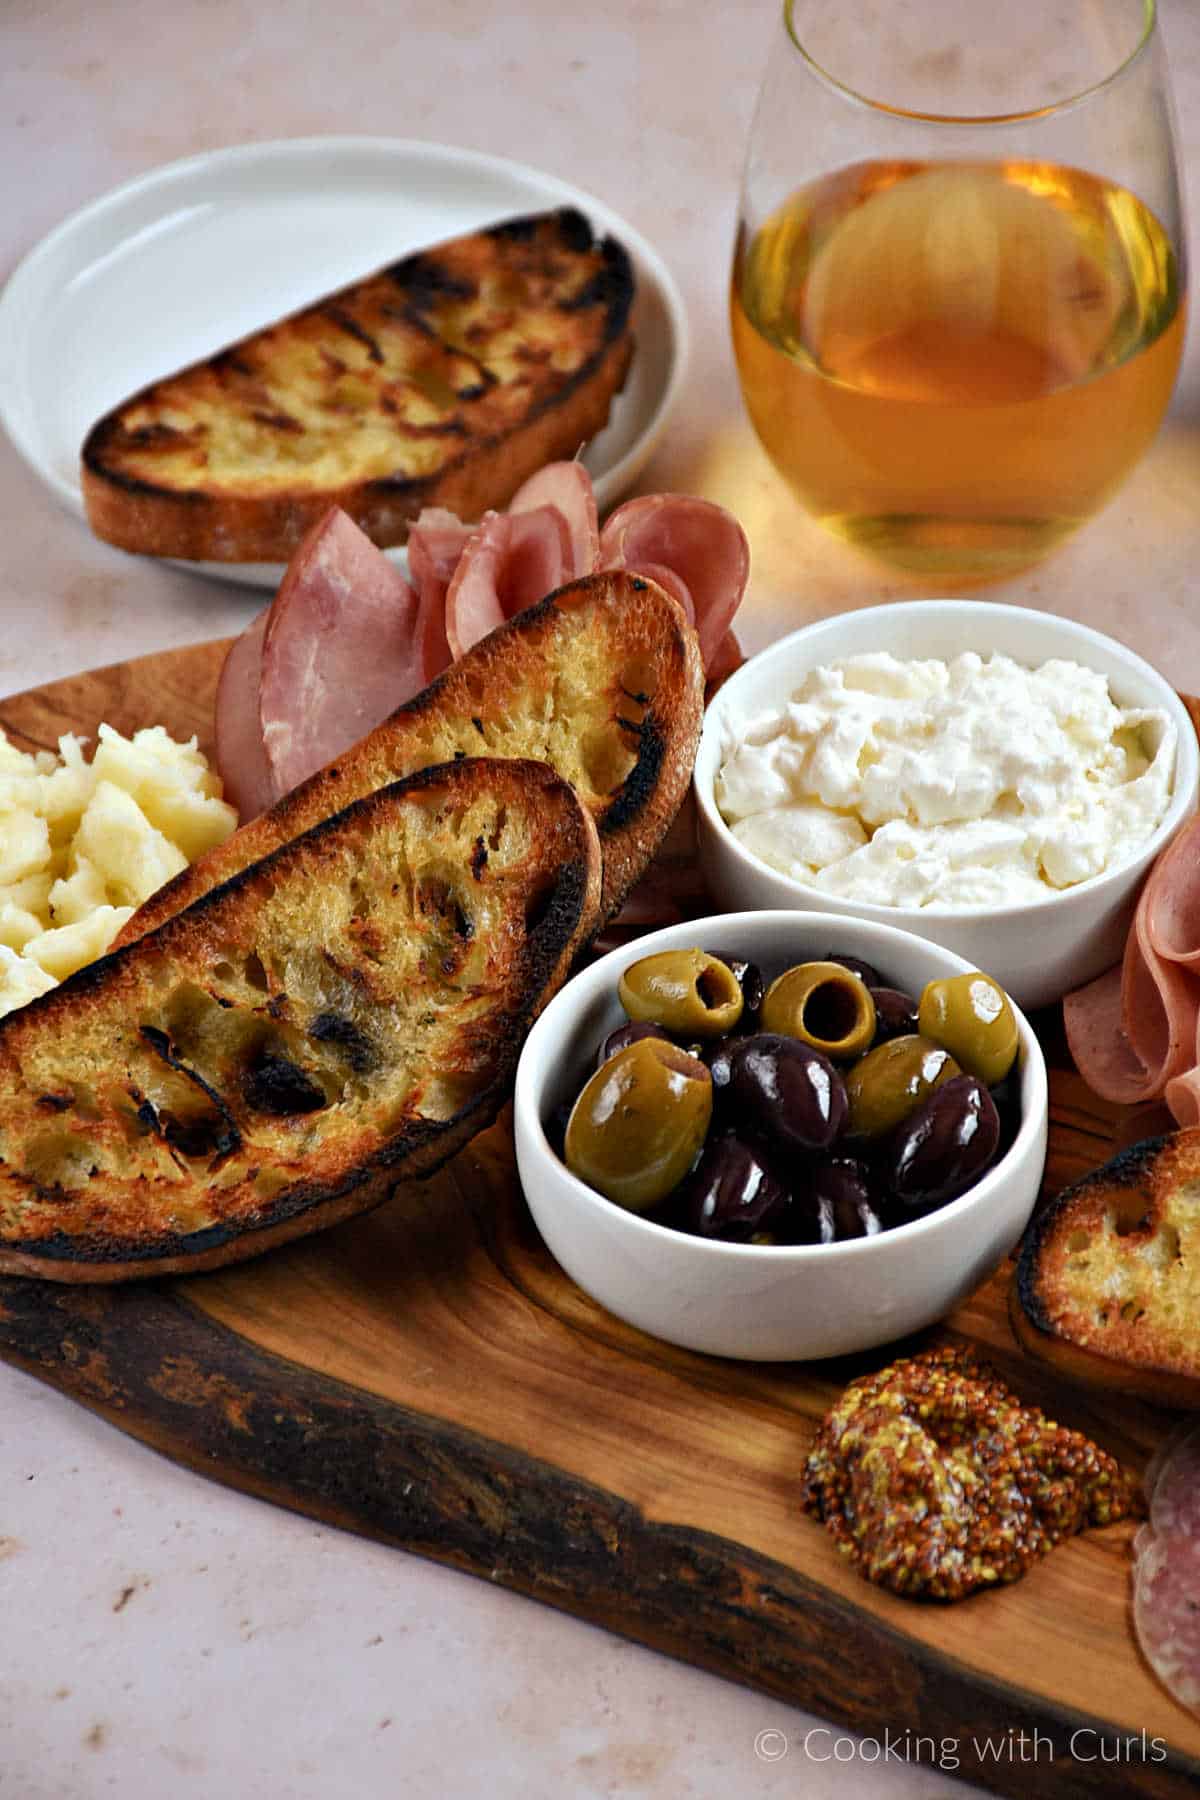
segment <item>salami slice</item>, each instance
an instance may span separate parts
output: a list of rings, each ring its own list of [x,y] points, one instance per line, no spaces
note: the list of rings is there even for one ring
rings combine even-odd
[[[1184,1706],[1200,1714],[1200,1537],[1156,1531],[1150,1524],[1141,1527],[1134,1541],[1133,1616],[1136,1635],[1143,1654],[1168,1691]]]
[[[1145,1474],[1150,1517],[1134,1539],[1133,1620],[1140,1648],[1158,1677],[1181,1704],[1200,1714],[1200,1426],[1192,1425],[1169,1439],[1153,1459]]]
[[[1153,1459],[1146,1472],[1145,1484],[1150,1507],[1150,1524],[1156,1532],[1168,1534],[1179,1533],[1200,1539],[1200,1425],[1191,1425],[1182,1429],[1167,1440]],[[1200,1590],[1196,1598],[1200,1604]]]

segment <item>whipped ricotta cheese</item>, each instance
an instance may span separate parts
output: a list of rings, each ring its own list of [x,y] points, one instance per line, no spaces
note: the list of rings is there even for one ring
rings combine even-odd
[[[1177,745],[1176,727],[1163,710],[1120,707],[1110,695],[1106,677],[1073,661],[1051,660],[1032,670],[1003,655],[963,654],[951,660],[901,660],[879,651],[812,670],[783,708],[754,719],[727,751],[714,788],[718,808],[745,849],[791,878],[842,898],[903,907],[999,907],[1028,903],[1091,878],[1127,860],[1157,828],[1169,805]]]

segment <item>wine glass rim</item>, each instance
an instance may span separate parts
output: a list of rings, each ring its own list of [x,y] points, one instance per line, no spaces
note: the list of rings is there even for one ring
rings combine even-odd
[[[1103,78],[1068,96],[1037,107],[1001,113],[940,113],[899,106],[864,94],[830,72],[807,49],[796,29],[794,15],[797,0],[783,0],[785,26],[789,37],[811,71],[821,80],[849,99],[876,112],[921,123],[953,126],[1010,125],[1048,117],[1073,107],[1112,86],[1143,56],[1156,30],[1158,0],[1141,0],[1143,17],[1141,33],[1136,44],[1125,58]]]

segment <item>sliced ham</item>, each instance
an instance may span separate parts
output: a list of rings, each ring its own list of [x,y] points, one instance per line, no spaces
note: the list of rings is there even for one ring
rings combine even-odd
[[[728,626],[747,586],[749,555],[745,535],[730,514],[706,501],[684,496],[644,496],[617,509],[600,534],[591,479],[580,463],[559,462],[541,469],[518,489],[506,513],[491,512],[473,527],[442,507],[424,510],[407,539],[410,583],[343,513],[331,508],[296,551],[273,603],[233,647],[223,672],[217,708],[218,757],[226,787],[247,819],[347,748],[498,625],[570,581],[604,568],[629,569],[655,580],[679,601],[696,627],[711,682],[719,682],[741,661],[741,651]]]
[[[1173,1696],[1191,1710],[1200,1712],[1200,1438],[1200,1428],[1192,1427],[1166,1445],[1148,1469],[1146,1483],[1150,1509],[1149,1522],[1141,1527],[1134,1542],[1133,1615],[1137,1640],[1148,1662]]]
[[[426,684],[448,667],[453,659],[446,636],[446,596],[463,550],[472,534],[472,527],[463,523],[456,515],[444,508],[425,508],[410,531],[407,543],[409,576],[417,591],[419,606],[417,629],[422,666]]]
[[[519,514],[488,513],[467,542],[449,586],[445,606],[445,637],[455,659],[503,622],[572,579],[572,548],[567,520],[557,506],[550,505]]]
[[[637,498],[619,506],[606,522],[600,536],[600,566],[647,574],[684,602],[695,623],[706,668],[718,650],[744,594],[749,574],[749,545],[740,524],[725,509],[693,496],[657,495]]]
[[[555,506],[566,522],[571,546],[571,574],[567,579],[577,579],[595,571],[599,565],[599,533],[597,508],[593,486],[587,470],[578,462],[560,462],[544,465],[517,490],[507,509],[510,514],[533,511],[547,505]]]
[[[1176,1125],[1182,1128],[1200,1126],[1200,1065],[1168,1081],[1165,1088],[1164,1097],[1168,1108]]]
[[[725,681],[741,667],[745,659],[739,640],[733,631],[729,629],[718,645],[713,657],[706,666],[706,704],[710,701]]]
[[[268,806],[273,798],[271,774],[263,744],[258,702],[264,638],[270,607],[260,612],[227,652],[219,680],[215,705],[215,733],[217,762],[224,784],[225,796],[244,820],[254,817]]]
[[[1144,915],[1146,937],[1159,956],[1185,968],[1200,967],[1200,821],[1180,831],[1158,860],[1147,888]]]
[[[1064,999],[1064,1019],[1069,1047],[1079,1072],[1098,1095],[1119,1104],[1136,1104],[1164,1096],[1178,1124],[1200,1123],[1200,818],[1186,825],[1154,865],[1140,896],[1121,965]]]
[[[406,547],[410,578],[421,594],[427,584],[440,583],[444,590],[449,584],[462,551],[474,528],[462,522],[455,514],[444,508],[425,508],[410,529]]]
[[[401,573],[344,513],[334,507],[312,528],[294,554],[266,619],[258,699],[263,744],[275,799],[327,763],[427,684],[417,625],[419,599]]]
[[[1148,1093],[1152,1084],[1145,1066],[1133,1051],[1124,1033],[1122,1002],[1123,969],[1119,964],[1081,988],[1063,997],[1063,1016],[1068,1045],[1073,1061],[1095,1092],[1119,1104],[1137,1103],[1125,1096]]]

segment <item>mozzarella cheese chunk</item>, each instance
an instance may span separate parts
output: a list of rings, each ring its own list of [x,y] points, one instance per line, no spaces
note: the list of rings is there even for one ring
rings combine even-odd
[[[235,811],[221,798],[221,784],[193,740],[179,744],[158,725],[135,732],[130,739],[102,723],[91,763],[85,757],[83,740],[70,734],[60,739],[58,753],[23,754],[0,733],[0,1016],[29,1002],[104,953],[135,910],[165,881],[229,835],[238,822]]]
[[[762,861],[794,879],[846,899],[906,907],[996,908],[1026,903],[1078,884],[1124,862],[1158,828],[1170,801],[1177,746],[1176,727],[1163,710],[1123,709],[1112,699],[1104,675],[1061,659],[1029,670],[1006,656],[966,653],[950,661],[903,661],[880,651],[811,671],[783,708],[754,720],[727,751],[714,788],[718,807],[740,842]]]

